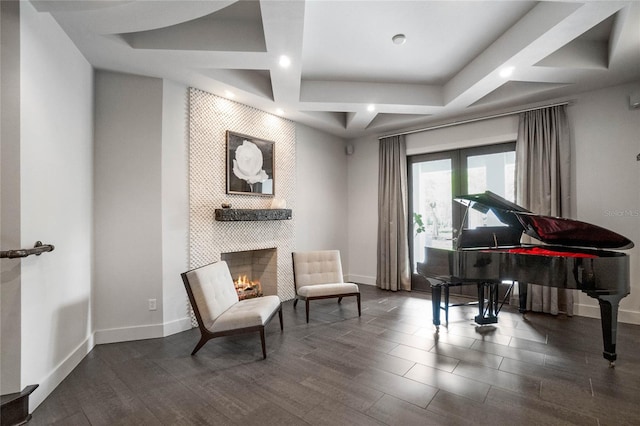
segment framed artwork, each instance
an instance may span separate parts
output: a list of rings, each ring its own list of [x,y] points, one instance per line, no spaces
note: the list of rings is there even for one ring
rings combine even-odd
[[[259,139],[230,131],[226,131],[227,153],[226,163],[227,175],[227,194],[241,194],[265,196],[273,196],[275,184],[274,142]]]

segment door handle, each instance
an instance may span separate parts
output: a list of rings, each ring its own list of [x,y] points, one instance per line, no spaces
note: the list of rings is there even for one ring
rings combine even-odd
[[[26,257],[30,255],[36,255],[38,256],[43,253],[53,251],[55,247],[50,244],[44,244],[40,241],[37,241],[34,246],[34,248],[28,249],[18,249],[14,250],[0,251],[0,258],[21,258]]]

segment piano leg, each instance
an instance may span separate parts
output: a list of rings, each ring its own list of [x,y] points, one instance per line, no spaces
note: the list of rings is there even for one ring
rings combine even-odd
[[[480,282],[477,284],[478,290],[478,301],[479,313],[475,318],[475,322],[480,325],[497,323],[498,321],[496,313],[497,311],[497,288],[498,284],[493,282]],[[485,300],[485,290],[488,289],[488,296]]]
[[[488,315],[491,317],[496,317],[497,322],[498,308],[498,283],[489,283],[489,306]]]
[[[441,323],[440,320],[440,313],[442,286],[440,285],[431,285],[432,297],[433,322],[433,323],[436,328],[436,331],[439,331],[439,327]]]
[[[527,293],[528,289],[528,283],[524,282],[518,282],[519,300],[519,312],[523,315],[523,319],[526,312]]]
[[[617,357],[616,350],[617,320],[618,308],[622,296],[618,295],[598,295],[597,298],[600,306],[601,318],[601,324],[603,336],[603,347],[604,345],[603,357],[610,361],[610,366],[614,368]]]

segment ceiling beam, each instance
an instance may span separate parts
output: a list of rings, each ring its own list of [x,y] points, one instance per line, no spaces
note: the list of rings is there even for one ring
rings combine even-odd
[[[276,103],[283,106],[294,105],[299,101],[300,85],[302,69],[302,42],[303,38],[305,1],[260,1],[265,37],[270,64],[273,96]],[[279,66],[279,60],[282,55],[288,56],[292,63],[287,67]]]
[[[328,81],[302,80],[300,102],[334,103],[348,103],[364,105],[373,104],[377,106],[388,105],[409,105],[414,106],[437,107],[443,106],[442,87],[428,85],[362,82]]]
[[[365,111],[363,112],[350,112],[346,114],[346,126],[345,126],[347,130],[362,130],[366,129],[376,116],[378,112],[372,111]]]
[[[444,90],[444,98],[447,105],[459,105],[466,106],[473,103],[506,82],[506,80],[498,77],[498,72],[501,67],[507,64],[514,66],[525,65],[521,63],[517,64],[513,62],[514,57],[529,46],[536,40],[581,6],[576,3],[559,3],[541,2],[476,58],[445,85]]]

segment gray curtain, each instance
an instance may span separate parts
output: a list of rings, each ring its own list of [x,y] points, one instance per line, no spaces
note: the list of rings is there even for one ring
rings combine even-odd
[[[516,145],[516,202],[534,213],[547,216],[570,217],[570,138],[565,105],[520,113],[518,135]],[[527,310],[554,314],[565,312],[569,315],[573,315],[573,291],[528,284]]]
[[[377,259],[377,274],[376,283],[379,288],[393,291],[402,290],[411,290],[410,278],[407,229],[408,205],[406,151],[404,136],[395,136],[381,139],[379,143],[379,178],[378,201],[378,236]]]

